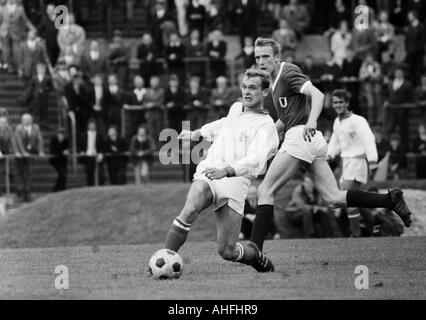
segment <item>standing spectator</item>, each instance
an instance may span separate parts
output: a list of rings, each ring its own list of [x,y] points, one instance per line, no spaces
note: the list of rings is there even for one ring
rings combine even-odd
[[[352,40],[351,47],[354,52],[356,57],[361,60],[364,60],[367,54],[371,53],[375,58],[377,54],[377,41],[376,34],[372,26],[371,21],[366,21],[365,24],[355,24],[352,34]]]
[[[426,17],[426,3],[422,0],[408,0],[408,10],[410,11],[414,11],[418,12],[420,21],[425,21]]]
[[[375,136],[376,146],[376,147],[378,154],[378,163],[380,163],[387,155],[390,150],[389,140],[385,138],[384,131],[383,133],[383,128],[380,126],[376,126],[373,131]]]
[[[257,36],[257,29],[258,11],[257,0],[234,0],[234,6],[233,10],[236,15],[236,20],[239,37],[240,41],[241,49],[245,46],[244,39],[247,36],[253,39]]]
[[[167,4],[165,0],[155,0],[155,5],[153,6],[153,10],[150,10],[148,19],[150,28],[150,33],[153,37],[154,45],[157,48],[160,55],[163,55],[165,46],[168,41],[169,37],[169,33],[172,31],[176,31],[176,26],[173,18],[171,14],[167,8]]]
[[[420,21],[418,17],[418,13],[414,11],[410,11],[408,14],[408,18],[409,24],[406,30],[405,37],[406,62],[409,66],[410,79],[414,85],[418,85],[424,66],[425,46],[426,38],[425,29],[424,25]]]
[[[8,0],[6,5],[2,8],[0,20],[1,23],[0,28],[0,37],[2,40],[2,47],[7,65],[8,71],[12,73],[16,72],[19,65],[20,49],[22,43],[26,38],[28,30],[35,30],[35,28],[27,17],[23,6],[16,0]]]
[[[416,136],[413,143],[412,151],[416,154],[417,154],[416,161],[416,178],[419,179],[425,179],[426,177],[426,127],[424,124],[420,124],[417,131]]]
[[[408,146],[408,131],[408,116],[406,108],[402,107],[397,107],[389,108],[389,105],[393,105],[404,104],[414,102],[412,84],[408,81],[405,78],[404,70],[400,67],[395,70],[394,79],[388,87],[388,94],[389,98],[384,105],[386,118],[384,123],[386,124],[386,134],[389,135],[395,132],[397,126],[399,126],[399,138],[404,146]]]
[[[121,87],[125,89],[127,88],[128,74],[129,67],[130,51],[129,47],[125,44],[123,40],[121,31],[116,30],[114,33],[113,41],[110,45],[108,51],[108,58],[113,73],[117,74],[118,81]]]
[[[198,31],[200,36],[200,40],[202,41],[204,37],[204,32],[206,16],[206,11],[205,6],[201,4],[199,0],[189,0],[189,4],[187,5],[186,12],[186,18],[188,22],[188,26],[191,33],[194,29]]]
[[[382,113],[381,86],[382,74],[380,64],[376,61],[375,61],[373,56],[370,52],[366,57],[361,67],[359,77],[362,84],[361,87],[363,97],[365,97],[367,104],[367,117],[368,121],[372,124],[382,123],[383,114]]]
[[[160,74],[162,72],[162,68],[161,64],[156,61],[158,53],[154,45],[153,40],[151,34],[145,33],[142,37],[141,43],[137,49],[137,58],[139,61],[139,74],[144,78],[145,83],[149,83],[150,78],[154,75]]]
[[[37,40],[37,34],[35,30],[29,30],[27,37],[27,41],[23,42],[19,51],[20,55],[18,61],[19,61],[18,72],[19,75],[23,81],[26,88],[36,72],[36,65],[40,63],[47,64],[47,53],[44,44]]]
[[[67,67],[75,66],[79,66],[80,62],[80,56],[74,53],[72,47],[73,46],[67,46],[61,54],[59,59],[65,61]]]
[[[200,39],[199,30],[193,30],[190,32],[189,39],[185,45],[185,54],[186,58],[201,58],[205,57],[205,49],[203,44]],[[190,76],[195,75],[205,79],[206,73],[206,62],[202,61],[188,61],[186,64],[186,74],[189,74]]]
[[[345,1],[341,0],[335,0],[329,14],[329,25],[330,29],[326,32],[329,34],[334,32],[340,28],[340,25],[342,21],[349,21],[351,18],[351,10],[350,8]]]
[[[323,72],[323,70],[322,66],[317,63],[315,63],[314,58],[313,56],[309,55],[305,57],[303,62],[302,67],[304,74],[308,76],[313,82],[315,82],[319,81],[321,76]]]
[[[43,138],[39,126],[33,123],[33,117],[27,113],[22,116],[22,122],[16,127],[15,134],[18,152],[19,152],[20,156],[16,158],[16,175],[18,179],[18,195],[23,197],[23,201],[27,202],[31,201],[31,167],[30,169],[31,161],[31,156],[37,155],[40,157],[44,157],[44,151]]]
[[[401,142],[401,138],[398,133],[394,133],[390,135],[390,152],[389,165],[388,180],[399,180],[403,177],[404,173],[404,169],[406,168],[406,151]]]
[[[104,78],[102,74],[97,74],[92,77],[89,87],[90,95],[90,102],[91,108],[87,116],[96,120],[98,130],[101,134],[105,134],[107,126],[108,120],[108,111],[106,106],[105,101],[106,92],[104,84]]]
[[[244,46],[241,53],[235,58],[237,60],[241,58],[243,61],[243,66],[244,70],[248,69],[255,65],[256,61],[254,55],[254,43],[252,38],[247,36],[244,40]]]
[[[66,137],[65,130],[66,129],[60,128],[57,131],[55,136],[51,138],[50,145],[50,154],[53,156],[48,160],[57,173],[57,178],[54,186],[53,191],[54,192],[62,191],[66,189],[67,181],[67,169],[68,157],[70,153],[70,144],[69,139]]]
[[[58,35],[58,42],[61,52],[65,51],[65,48],[71,46],[72,51],[75,55],[79,55],[82,49],[82,45],[86,38],[86,34],[84,29],[80,26],[75,23],[75,16],[72,14],[70,14],[65,17],[65,26],[59,30]]]
[[[155,146],[159,148],[159,137],[160,133],[164,128],[164,96],[165,92],[163,88],[160,87],[160,80],[158,76],[153,76],[150,80],[150,86],[147,90],[145,97],[145,105],[146,109],[145,114],[147,125],[147,130],[150,134],[156,143]]]
[[[147,92],[144,79],[140,76],[136,75],[133,80],[134,88],[132,92],[130,93],[129,102],[132,106],[138,106],[139,108],[143,108],[145,103],[145,96]],[[132,137],[136,132],[138,127],[146,122],[145,117],[145,110],[141,109],[142,110],[137,110],[131,111],[129,134]]]
[[[300,5],[298,0],[290,0],[289,4],[284,6],[283,7],[280,13],[280,19],[285,19],[288,23],[289,27],[296,32],[297,37],[300,39],[306,32],[310,26],[310,16],[306,6],[307,5],[301,4]]]
[[[178,34],[174,32],[170,34],[170,38],[168,43],[165,49],[165,53],[168,66],[169,73],[178,75],[180,80],[184,83],[185,77],[185,65],[184,61],[185,53],[185,48],[183,44],[180,39]]]
[[[104,104],[107,114],[108,120],[107,125],[116,125],[121,131],[121,112],[124,105],[127,101],[127,94],[120,85],[117,75],[112,74],[108,76],[107,84],[104,97]]]
[[[52,3],[47,3],[46,10],[41,19],[40,25],[38,27],[38,33],[45,41],[47,52],[49,59],[50,64],[54,67],[58,61],[60,51],[58,43],[58,29],[55,25],[55,21],[57,17],[55,11],[55,5]]]
[[[134,166],[135,184],[140,186],[141,182],[145,183],[150,180],[150,168],[153,162],[154,158],[154,153],[156,149],[154,140],[147,134],[147,130],[145,126],[139,126],[137,133],[132,139],[130,143],[130,149],[131,159]]]
[[[103,78],[108,73],[109,69],[107,56],[104,52],[100,50],[99,42],[94,40],[90,42],[89,50],[83,53],[81,57],[80,66],[81,69],[88,78],[91,79],[96,75],[101,75]]]
[[[422,118],[425,122],[426,120],[426,74],[424,74],[421,79],[421,85],[417,87],[414,94],[415,96],[416,103],[418,104],[422,111]]]
[[[87,186],[104,185],[105,180],[104,167],[104,160],[105,144],[104,137],[97,130],[96,123],[96,119],[89,119],[87,126],[87,130],[80,136],[79,140],[79,144],[80,162],[85,166],[86,180]]]
[[[339,23],[339,29],[332,35],[330,45],[331,52],[332,52],[338,65],[342,68],[344,60],[347,58],[349,48],[352,41],[352,35],[349,31],[348,22],[344,20]]]
[[[188,0],[176,0],[174,1],[176,8],[177,23],[178,27],[179,33],[182,37],[184,37],[188,35],[188,22],[186,18],[187,16],[186,10],[187,11]]]
[[[215,30],[223,30],[224,26],[224,17],[223,19],[224,13],[222,7],[218,0],[212,0],[208,8],[206,8],[207,10],[206,22],[207,28],[207,32],[211,32]]]
[[[272,35],[272,38],[278,42],[281,46],[281,53],[284,54],[288,52],[286,51],[294,52],[296,49],[298,43],[296,33],[290,28],[289,27],[287,22],[285,19],[281,19],[279,23],[279,29],[275,30]]]
[[[220,119],[227,116],[229,109],[233,102],[232,100],[233,92],[232,88],[228,84],[228,80],[225,76],[221,76],[216,79],[216,87],[212,91],[210,101],[212,116],[215,120]]]
[[[116,126],[112,125],[108,129],[107,137],[105,143],[105,155],[108,172],[109,180],[110,185],[124,185],[127,183],[126,170],[128,160],[128,156],[125,154],[128,150],[126,142],[123,138],[119,136],[118,130]]]
[[[211,75],[215,80],[218,76],[222,76],[226,75],[226,62],[225,58],[227,53],[227,44],[223,38],[222,31],[216,30],[211,33],[210,37],[210,41],[208,41],[207,46],[207,55],[210,60],[210,68],[212,75]]]
[[[382,62],[384,53],[388,55],[390,54],[394,54],[395,50],[395,28],[389,21],[389,14],[385,11],[381,11],[379,14],[379,20],[375,24],[376,36],[378,40],[378,54],[379,62]]]
[[[360,86],[359,79],[359,75],[362,63],[362,61],[357,58],[354,53],[350,48],[347,52],[347,58],[343,61],[342,70],[342,75],[341,79],[343,82],[345,89],[349,91],[351,95],[350,102],[351,110],[358,114],[359,114],[359,91]]]
[[[403,31],[404,28],[406,24],[407,11],[408,9],[407,5],[408,1],[406,0],[392,0],[391,9],[391,16],[390,14],[391,19],[390,19],[392,24],[396,27],[396,31],[399,32]]]
[[[189,121],[191,128],[201,128],[206,122],[207,115],[209,108],[209,98],[207,93],[205,89],[201,87],[201,79],[196,76],[192,76],[189,81],[189,87],[186,92],[185,99],[186,97],[185,108],[185,119]]]
[[[17,147],[15,139],[13,130],[8,121],[7,115],[2,112],[0,116],[0,158],[4,156],[11,155],[17,155]]]
[[[166,108],[168,121],[168,126],[178,132],[182,132],[182,122],[185,118],[184,112],[185,96],[185,92],[180,85],[178,75],[172,74],[169,79],[169,85],[166,91],[165,90],[164,103]]]

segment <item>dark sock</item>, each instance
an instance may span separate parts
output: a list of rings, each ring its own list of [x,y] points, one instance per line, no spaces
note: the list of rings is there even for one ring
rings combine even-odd
[[[257,252],[253,248],[237,243],[236,246],[236,250],[238,251],[238,255],[235,260],[235,262],[237,262],[248,265],[252,264],[253,262],[257,256]]]
[[[372,208],[391,208],[393,204],[388,194],[383,194],[373,193],[357,190],[349,190],[346,197],[347,203],[347,207]]]
[[[262,252],[264,240],[270,229],[273,220],[274,214],[274,205],[261,205],[257,207],[251,237],[251,242],[255,243]]]
[[[166,237],[165,244],[165,249],[169,249],[173,251],[177,252],[180,248],[185,242],[190,229],[190,225],[183,223],[180,219],[176,218]]]

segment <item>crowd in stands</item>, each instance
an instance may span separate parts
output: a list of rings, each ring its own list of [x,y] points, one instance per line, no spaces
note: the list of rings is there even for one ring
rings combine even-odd
[[[66,161],[71,152],[71,140],[67,113],[72,112],[75,116],[79,162],[85,166],[88,186],[106,183],[105,165],[110,184],[126,184],[126,166],[131,162],[135,170],[135,182],[149,181],[149,171],[154,155],[161,147],[158,137],[163,128],[172,128],[180,132],[182,120],[189,120],[193,129],[224,116],[232,103],[240,98],[239,79],[231,78],[230,64],[239,66],[237,74],[255,63],[253,42],[259,34],[260,17],[269,16],[273,29],[270,35],[282,45],[284,61],[296,63],[326,95],[325,109],[321,117],[320,130],[328,131],[335,116],[329,94],[339,86],[351,91],[351,107],[357,113],[365,116],[374,128],[381,157],[389,163],[388,179],[404,178],[407,151],[424,155],[417,162],[417,177],[425,178],[426,136],[425,125],[419,125],[417,140],[410,141],[408,119],[411,108],[426,110],[426,75],[424,71],[426,5],[420,0],[394,1],[361,1],[341,0],[315,1],[241,0],[237,1],[203,0],[173,1],[169,0],[119,1],[44,1],[0,0],[0,67],[9,73],[18,75],[26,88],[18,102],[39,126],[38,130],[59,129],[51,143],[50,154],[55,156],[51,163],[59,174],[54,191],[66,189]],[[329,46],[329,58],[321,62],[314,56],[297,56],[300,43],[311,33],[324,34]],[[132,34],[131,27],[119,31],[116,27],[114,12],[124,11],[129,27],[136,18],[131,14],[138,5],[146,9],[148,28],[143,35]],[[87,39],[85,28],[93,11],[100,8],[104,35],[101,39]],[[49,95],[56,93],[58,108],[65,113],[59,123],[49,123]],[[237,34],[241,52],[229,61],[228,43],[225,38],[229,34]],[[58,16],[54,6],[72,3],[72,12],[61,21],[63,28],[57,28]],[[397,39],[404,35],[405,60],[398,60]],[[16,145],[4,150],[2,141],[2,154],[23,154]],[[137,36],[140,40],[135,51],[130,46],[126,36]],[[1,129],[2,135],[14,137],[16,133]],[[139,69],[130,68],[135,60]],[[37,152],[44,152],[37,143]],[[426,124],[425,111],[422,122]]]

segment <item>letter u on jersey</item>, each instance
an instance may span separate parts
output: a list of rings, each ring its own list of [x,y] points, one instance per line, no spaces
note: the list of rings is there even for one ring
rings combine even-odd
[[[288,104],[287,98],[285,97],[280,97],[279,100],[280,105],[282,108],[286,108]]]

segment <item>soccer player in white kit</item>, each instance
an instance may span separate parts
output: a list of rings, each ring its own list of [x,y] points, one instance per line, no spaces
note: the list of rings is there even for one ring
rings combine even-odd
[[[367,121],[364,117],[355,114],[349,110],[350,94],[345,90],[335,90],[332,95],[333,107],[337,114],[336,118],[333,125],[333,132],[328,147],[328,156],[333,159],[340,155],[342,162],[342,175],[340,179],[340,188],[343,190],[354,190],[361,189],[363,185],[367,183],[369,170],[373,170],[377,168],[378,155],[375,141],[375,137]],[[351,227],[352,237],[359,237],[361,234],[360,224],[361,214],[368,220],[368,210],[355,208],[346,208]]]
[[[242,85],[242,102],[237,102],[230,108],[228,116],[204,126],[200,129],[193,132],[183,131],[179,137],[183,140],[197,140],[201,136],[213,142],[205,160],[199,163],[183,209],[178,217],[174,220],[165,240],[165,248],[177,252],[185,242],[191,226],[202,211],[213,204],[215,206],[217,225],[217,246],[218,252],[223,259],[230,261],[250,264],[259,259],[260,251],[254,246],[237,243],[244,211],[244,205],[252,179],[266,172],[267,161],[276,154],[279,143],[279,138],[274,123],[267,110],[263,109],[263,99],[267,96],[270,84],[270,75],[266,72],[260,70],[250,69],[246,72]]]

